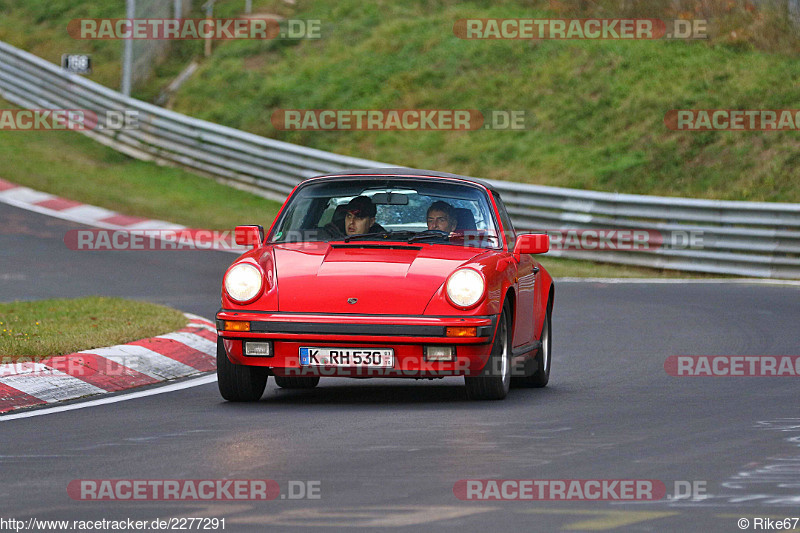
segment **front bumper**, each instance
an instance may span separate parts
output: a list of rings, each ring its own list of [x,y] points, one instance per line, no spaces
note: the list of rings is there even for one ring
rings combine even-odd
[[[235,364],[265,367],[270,367],[275,375],[304,375],[364,377],[434,377],[479,374],[488,360],[497,323],[497,316],[407,316],[258,312],[243,312],[222,309],[217,314],[217,329],[229,359]],[[300,348],[305,346],[340,348],[391,348],[394,352],[394,365],[390,368],[319,366],[301,366],[299,354]],[[446,345],[455,347],[455,361],[426,361],[425,346]],[[243,352],[243,341],[272,342],[271,356],[246,356]],[[228,331],[224,329],[225,321],[248,322],[250,331]],[[475,336],[447,336],[447,328],[475,328]]]

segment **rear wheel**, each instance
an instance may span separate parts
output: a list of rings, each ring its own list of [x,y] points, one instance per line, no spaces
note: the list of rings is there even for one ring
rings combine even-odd
[[[278,376],[274,376],[275,382],[279,387],[289,389],[310,389],[316,387],[320,380],[319,376],[300,377]]]
[[[490,357],[485,366],[480,376],[474,377],[465,377],[465,384],[468,398],[475,400],[497,400],[505,398],[509,391],[511,379],[511,314],[507,303],[501,313]]]
[[[269,374],[269,369],[265,367],[256,367],[234,364],[229,360],[225,350],[223,340],[218,337],[217,346],[217,369],[218,385],[220,393],[225,400],[236,402],[250,402],[259,400],[263,394],[266,386]]]

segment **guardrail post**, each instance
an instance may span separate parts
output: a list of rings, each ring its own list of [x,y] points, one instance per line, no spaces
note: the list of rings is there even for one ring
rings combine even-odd
[[[124,39],[123,44],[124,48],[123,55],[122,74],[121,91],[123,95],[130,97],[132,80],[133,58],[133,41],[130,39]],[[126,0],[126,18],[130,20],[135,18],[136,0]]]
[[[214,0],[208,0],[203,6],[206,11],[206,18],[209,19],[213,18]],[[207,37],[205,40],[204,56],[209,57],[212,52],[212,42],[211,37]]]

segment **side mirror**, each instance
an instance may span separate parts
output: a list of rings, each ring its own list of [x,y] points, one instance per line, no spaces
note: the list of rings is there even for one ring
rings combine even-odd
[[[264,241],[264,230],[262,226],[258,225],[244,225],[235,227],[235,241],[237,245],[246,246],[250,245],[256,248]]]
[[[522,234],[517,237],[516,244],[513,251],[513,255],[516,261],[520,260],[522,254],[541,254],[549,251],[550,245],[549,235],[545,234]]]

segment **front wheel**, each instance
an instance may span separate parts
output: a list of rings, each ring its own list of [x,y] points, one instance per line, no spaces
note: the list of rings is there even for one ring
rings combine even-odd
[[[228,358],[222,338],[218,338],[217,345],[217,369],[218,385],[220,393],[225,400],[236,402],[249,402],[258,401],[262,396],[266,386],[269,374],[269,369],[264,367],[256,367],[233,364]]]
[[[519,378],[519,384],[525,387],[538,388],[545,387],[549,381],[552,351],[551,322],[552,310],[548,304],[540,337],[541,345],[537,353],[535,360],[537,364],[537,369],[532,375]]]
[[[499,400],[505,398],[509,391],[511,379],[511,313],[506,303],[501,313],[490,357],[485,366],[480,376],[474,377],[465,377],[465,385],[468,398],[474,400]]]

